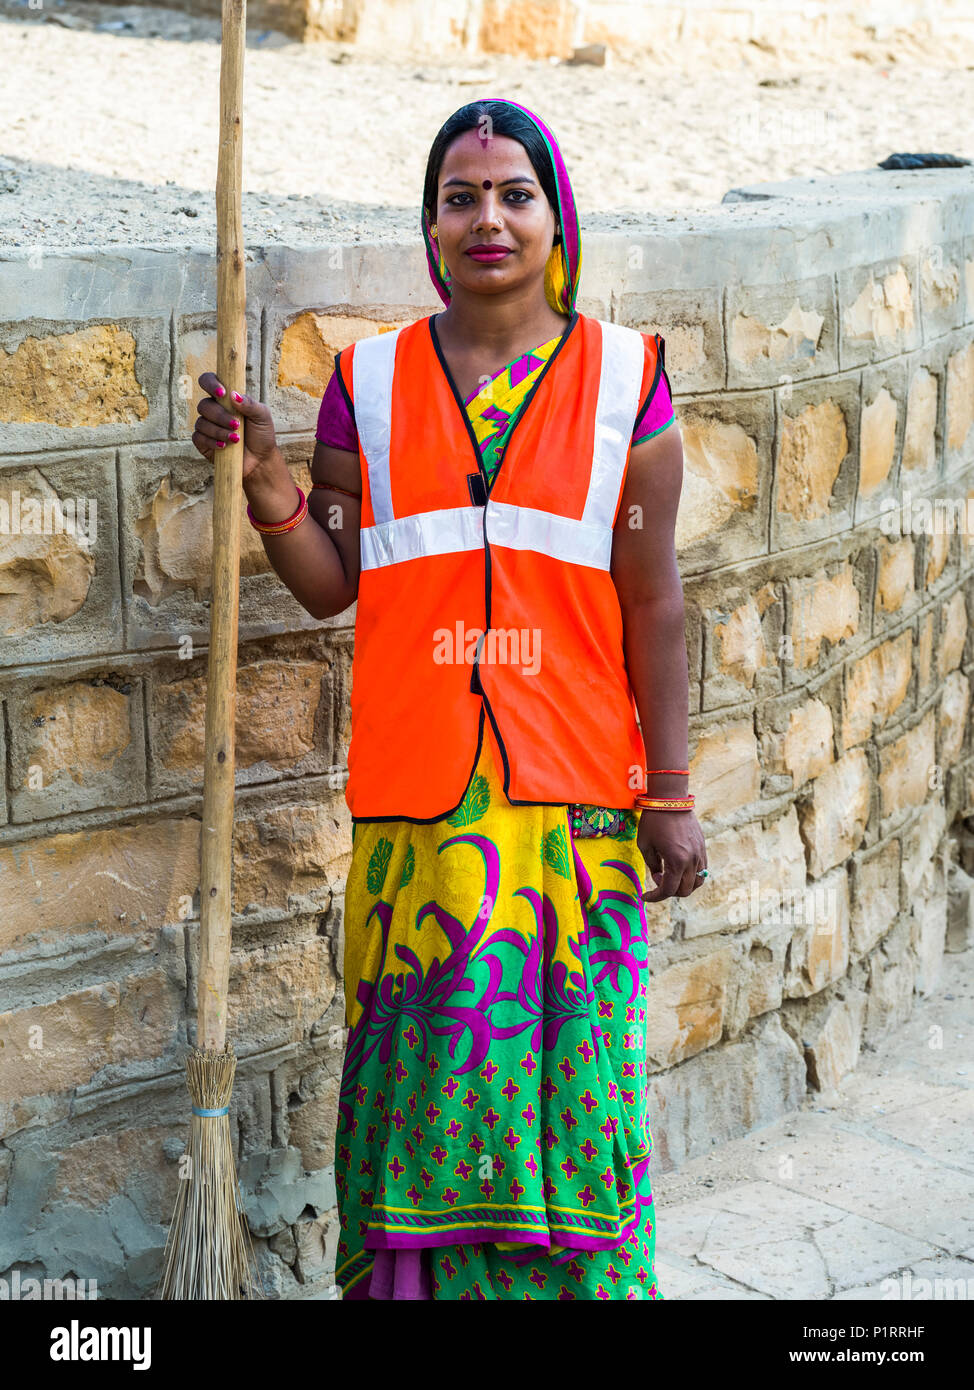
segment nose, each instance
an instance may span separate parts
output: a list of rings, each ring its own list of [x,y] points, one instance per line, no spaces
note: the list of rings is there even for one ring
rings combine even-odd
[[[476,216],[474,226],[475,230],[480,230],[488,227],[499,229],[502,225],[501,202],[494,189],[483,191],[476,208]]]

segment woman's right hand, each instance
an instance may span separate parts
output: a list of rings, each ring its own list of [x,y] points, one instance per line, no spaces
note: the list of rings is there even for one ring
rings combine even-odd
[[[215,373],[205,372],[197,380],[205,394],[197,408],[197,418],[192,440],[194,447],[210,462],[230,442],[243,438],[243,480],[261,468],[275,461],[277,450],[275,431],[269,408],[245,395],[236,397],[227,392]]]

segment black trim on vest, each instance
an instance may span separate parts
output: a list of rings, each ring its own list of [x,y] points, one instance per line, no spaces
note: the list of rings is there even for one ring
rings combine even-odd
[[[334,361],[335,373],[337,374],[339,386],[349,412],[354,427],[355,421],[354,405],[345,384],[339,362],[344,348],[335,354]]]
[[[487,494],[485,482],[482,474],[478,472],[467,474],[468,488],[473,506],[486,506]]]

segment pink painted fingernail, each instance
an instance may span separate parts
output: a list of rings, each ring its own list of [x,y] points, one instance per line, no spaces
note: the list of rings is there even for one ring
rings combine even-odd
[[[228,442],[239,442],[239,435],[236,433],[231,433],[228,437]]]
[[[215,387],[217,396],[223,396],[225,393],[225,389],[221,386]]]
[[[238,403],[242,403],[243,397],[239,394],[235,392],[231,393],[233,399]]]
[[[224,441],[217,441],[217,447],[218,447],[222,448],[226,446]]]
[[[231,429],[235,429],[239,427],[239,421],[235,418],[231,420]]]

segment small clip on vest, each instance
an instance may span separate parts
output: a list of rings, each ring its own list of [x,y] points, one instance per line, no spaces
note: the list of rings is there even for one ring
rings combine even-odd
[[[487,505],[487,491],[485,481],[482,474],[478,472],[467,474],[468,487],[473,505],[482,507]]]

